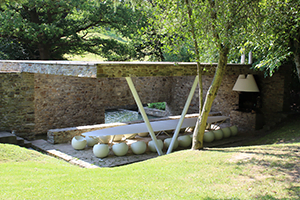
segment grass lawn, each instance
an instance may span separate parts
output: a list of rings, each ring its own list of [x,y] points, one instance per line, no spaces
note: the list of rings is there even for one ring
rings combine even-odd
[[[282,143],[275,142],[268,145],[261,145],[233,148],[212,148],[201,151],[180,151],[135,164],[112,168],[84,169],[37,152],[12,145],[0,144],[0,199],[203,199],[207,200],[222,199],[300,199],[300,141],[292,139],[300,136],[300,124],[295,120],[287,124],[281,129],[274,133],[276,137],[283,137],[279,132],[295,136],[285,136],[291,139]]]

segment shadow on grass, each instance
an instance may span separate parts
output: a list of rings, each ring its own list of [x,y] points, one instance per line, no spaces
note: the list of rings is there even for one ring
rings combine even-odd
[[[293,197],[299,197],[296,199],[300,199],[300,145],[292,144],[284,144],[286,145],[255,146],[251,147],[235,148],[209,149],[209,151],[215,151],[225,153],[234,153],[230,163],[229,161],[229,165],[234,165],[237,167],[242,166],[242,171],[240,175],[246,177],[257,180],[257,181],[261,181],[261,177],[264,177],[264,179],[272,180],[274,182],[278,181],[284,183],[289,186],[284,189]],[[264,196],[258,196],[257,199],[281,199],[274,196],[270,196],[269,194]]]
[[[272,195],[259,195],[255,196],[255,199],[266,200],[283,200],[287,198],[279,198],[275,197]],[[239,198],[223,198],[225,199],[215,198],[207,197],[202,200],[242,200]]]

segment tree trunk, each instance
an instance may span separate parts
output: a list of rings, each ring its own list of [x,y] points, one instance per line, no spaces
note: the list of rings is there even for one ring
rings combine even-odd
[[[202,111],[198,118],[197,123],[201,124],[199,125],[199,131],[194,131],[193,136],[193,140],[192,149],[194,150],[203,148],[203,138],[206,126],[207,119],[212,106],[212,104],[216,96],[218,90],[221,84],[222,79],[225,73],[227,64],[227,57],[229,52],[229,48],[227,47],[222,47],[219,51],[219,58],[218,65],[215,72],[214,78],[210,87],[206,95],[206,96]]]
[[[38,59],[43,60],[50,60],[51,58],[49,46],[46,44],[39,44],[38,46],[40,58]]]

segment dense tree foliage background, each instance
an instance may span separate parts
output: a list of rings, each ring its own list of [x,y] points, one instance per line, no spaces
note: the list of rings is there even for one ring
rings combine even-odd
[[[0,55],[2,59],[40,59],[44,60],[53,59],[64,59],[63,54],[80,54],[84,52],[90,52],[100,55],[109,60],[127,60],[137,55],[133,45],[130,41],[139,29],[146,23],[146,17],[138,10],[134,11],[125,4],[120,4],[117,6],[118,12],[115,12],[114,2],[108,1],[86,0],[67,0],[63,1],[43,0],[27,0],[22,2],[11,2],[2,4],[0,12],[0,19],[1,23],[0,30],[0,41],[1,53]],[[122,37],[127,38],[129,42],[122,42],[112,39],[105,39],[98,36],[89,34],[89,33],[94,32],[103,27],[107,29],[115,29]]]

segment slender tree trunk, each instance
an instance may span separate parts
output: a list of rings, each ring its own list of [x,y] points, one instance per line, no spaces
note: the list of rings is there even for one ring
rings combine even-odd
[[[195,32],[195,25],[193,17],[193,11],[192,6],[190,0],[185,0],[185,3],[187,7],[187,11],[190,27],[191,25],[191,30],[190,30],[194,43],[195,52],[197,63],[197,70],[199,86],[199,117],[200,117],[203,106],[203,93],[202,74],[202,68],[200,64],[200,60],[199,49],[197,39]],[[199,120],[197,120],[193,133],[193,139],[194,141],[197,140],[197,134],[199,131]]]
[[[294,49],[295,49],[293,53],[294,53],[294,61],[296,68],[299,81],[300,81],[300,42],[295,39],[294,40],[294,45],[293,43]]]
[[[193,139],[192,149],[194,150],[203,148],[203,138],[206,126],[207,119],[212,106],[212,104],[216,96],[218,90],[221,84],[222,79],[225,73],[227,64],[227,57],[229,52],[229,48],[227,47],[222,47],[219,51],[219,58],[218,65],[215,72],[214,78],[210,87],[207,93],[201,114],[198,119],[199,121],[200,126],[199,127],[199,131],[194,133],[193,137],[197,139]]]

